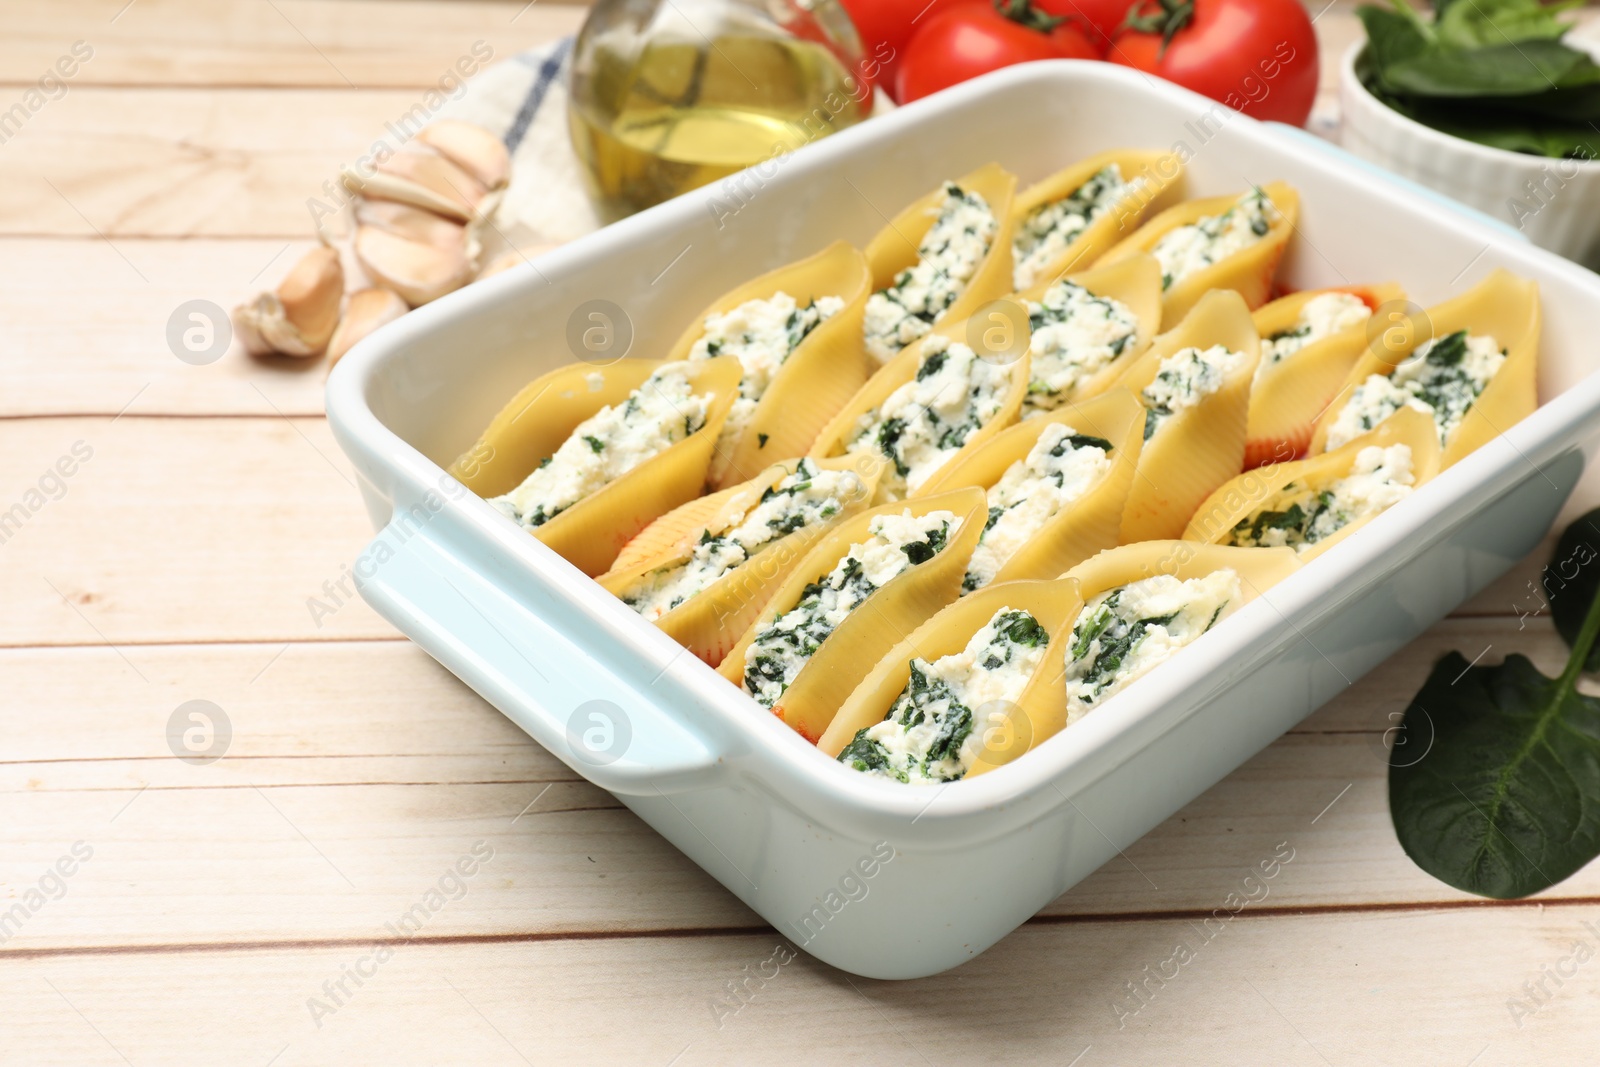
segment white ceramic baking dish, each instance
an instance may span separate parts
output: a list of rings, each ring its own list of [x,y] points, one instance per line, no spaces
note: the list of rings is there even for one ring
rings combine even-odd
[[[1535,546],[1572,488],[1600,431],[1600,377],[1591,376],[1600,278],[1313,142],[1231,113],[1206,99],[1109,64],[1050,62],[1002,71],[822,141],[768,170],[684,196],[414,312],[357,347],[335,370],[328,387],[328,417],[358,472],[378,537],[356,564],[364,595],[382,614],[579,773],[611,792],[797,944],[844,970],[885,979],[931,975],[981,952],[1490,581]],[[569,360],[568,318],[585,301],[608,299],[626,310],[635,331],[632,356],[659,356],[696,310],[743,280],[842,238],[862,243],[906,202],[940,180],[996,159],[1029,182],[1073,160],[1116,146],[1173,148],[1186,155],[1193,195],[1231,193],[1254,181],[1288,179],[1303,195],[1303,220],[1281,274],[1289,287],[1397,279],[1423,304],[1462,290],[1499,265],[1538,280],[1545,307],[1539,410],[1088,717],[1000,772],[940,787],[915,789],[871,780],[840,767],[442,471],[508,398],[532,377]]]

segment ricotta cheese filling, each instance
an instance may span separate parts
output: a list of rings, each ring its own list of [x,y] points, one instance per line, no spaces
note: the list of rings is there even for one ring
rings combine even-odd
[[[880,483],[892,498],[900,498],[917,488],[961,448],[971,434],[1000,412],[1011,375],[1010,368],[989,363],[964,344],[938,336],[924,344],[922,359],[914,378],[893,391],[878,408],[861,416],[845,448],[848,453],[881,455],[891,462]]]
[[[737,395],[719,436],[718,452],[726,452],[748,426],[757,406],[786,360],[813,330],[844,307],[842,298],[824,295],[802,308],[790,294],[780,291],[767,299],[752,299],[724,313],[707,316],[703,335],[691,347],[687,359],[700,360],[726,355],[737,357],[743,373]]]
[[[1053,410],[1072,398],[1081,381],[1103,369],[1135,343],[1139,324],[1133,311],[1120,301],[1096,295],[1073,282],[1062,280],[1046,290],[1038,303],[1027,301],[1031,328],[1030,352],[1031,378],[1021,417],[1035,416]]]
[[[1071,724],[1194,641],[1243,601],[1238,573],[1224,568],[1197,579],[1181,580],[1165,574],[1133,582],[1093,597],[1083,608],[1074,624],[1066,657],[1067,719]]]
[[[689,375],[693,367],[687,362],[674,362],[660,367],[620,404],[605,407],[577,426],[567,440],[515,489],[488,501],[527,529],[536,528],[704,427],[712,394],[695,394]]]
[[[1111,164],[1097,172],[1084,183],[1062,198],[1038,206],[1019,222],[1013,241],[1013,289],[1020,291],[1033,286],[1098,217],[1144,188],[1144,178],[1125,180],[1118,164]]]
[[[1262,366],[1276,363],[1310,345],[1367,321],[1373,313],[1363,300],[1349,293],[1329,292],[1314,297],[1303,306],[1293,325],[1262,340]]]
[[[1281,218],[1281,214],[1263,190],[1256,188],[1245,194],[1229,209],[1218,215],[1202,217],[1195,222],[1175,229],[1160,238],[1151,251],[1163,269],[1163,290],[1261,241]]]
[[[1147,442],[1173,415],[1196,405],[1222,387],[1228,377],[1242,365],[1247,357],[1219,344],[1203,350],[1197,347],[1184,348],[1162,360],[1155,378],[1141,391],[1140,398],[1147,410],[1144,437]]]
[[[763,706],[772,708],[810,659],[847,616],[883,586],[915,566],[935,557],[960,525],[961,519],[951,511],[937,510],[917,517],[908,509],[901,514],[877,516],[870,524],[868,541],[853,543],[828,575],[804,588],[797,605],[761,626],[747,650],[743,687]]]
[[[801,459],[793,472],[765,490],[754,506],[729,518],[719,531],[705,530],[688,558],[647,573],[620,594],[623,601],[651,622],[695,596],[741,565],[766,546],[790,534],[823,525],[839,515],[847,502],[862,499],[867,487],[854,471],[821,470],[813,460]]]
[[[1002,726],[1045,654],[1049,638],[1042,625],[1028,612],[1006,607],[997,612],[970,640],[963,650],[930,662],[914,657],[910,662],[910,679],[883,721],[861,730],[838,756],[838,761],[858,771],[908,784],[933,784],[963,778],[982,753],[989,730]]]
[[[1025,458],[1012,464],[987,493],[988,518],[969,564],[962,588],[969,592],[991,582],[1010,558],[1050,520],[1100,482],[1111,467],[1112,443],[1102,438],[1083,434],[1066,425],[1049,424]]]
[[[996,237],[999,225],[991,207],[982,196],[947,181],[935,210],[937,219],[918,245],[919,262],[897,274],[892,285],[871,295],[865,307],[864,335],[867,351],[880,362],[886,362],[908,344],[927,334],[941,314],[964,292]]]
[[[1464,330],[1421,343],[1388,377],[1376,373],[1357,386],[1329,428],[1326,449],[1331,451],[1375,427],[1404,405],[1432,415],[1443,444],[1506,360],[1506,351],[1490,336],[1470,335]]]
[[[1370,446],[1360,450],[1348,474],[1317,493],[1298,483],[1288,486],[1272,508],[1264,509],[1240,521],[1231,531],[1227,543],[1243,547],[1292,547],[1302,553],[1354,522],[1382,512],[1410,494],[1415,481],[1410,447],[1399,444],[1387,447]]]

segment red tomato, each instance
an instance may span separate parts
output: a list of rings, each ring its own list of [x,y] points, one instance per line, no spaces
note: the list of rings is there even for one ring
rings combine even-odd
[[[991,71],[1026,61],[1062,58],[1096,59],[1100,56],[1083,31],[1072,23],[1046,15],[1027,0],[998,0],[993,4],[969,2],[950,7],[927,19],[912,37],[896,76],[896,100],[903,104]]]
[[[896,71],[912,35],[919,28],[920,16],[928,6],[928,0],[840,0],[860,36],[865,60],[856,74],[875,85],[880,85],[893,97]]]
[[[1133,6],[1134,0],[1034,0],[1035,6],[1052,16],[1063,17],[1073,21],[1104,56],[1109,49],[1111,39],[1121,27],[1129,9]]]
[[[1114,36],[1109,60],[1152,73],[1258,118],[1303,126],[1313,107],[1319,77],[1318,44],[1310,19],[1300,0],[1141,0],[1130,13],[1127,29]]]

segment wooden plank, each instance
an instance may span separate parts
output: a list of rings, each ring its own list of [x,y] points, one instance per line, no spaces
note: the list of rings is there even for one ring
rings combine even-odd
[[[429,930],[429,936],[524,937],[592,932],[749,929],[760,920],[608,795],[588,785],[407,642],[135,648],[127,650],[147,683],[104,648],[0,650],[19,725],[0,737],[0,817],[10,829],[0,864],[0,884],[27,885],[72,842],[84,839],[96,852],[70,897],[29,923],[8,949],[80,949],[107,945],[220,944],[366,936],[412,892],[480,838],[495,848],[495,875]],[[1423,875],[1397,848],[1387,815],[1385,733],[1442,648],[1473,651],[1505,624],[1463,619],[1437,628],[1046,908],[1045,916],[1194,915],[1214,909],[1257,863],[1285,842],[1295,855],[1261,904],[1265,910],[1458,904],[1472,900]],[[195,698],[221,707],[233,736],[220,761],[198,767],[174,758],[166,733],[178,705]],[[1543,896],[1546,901],[1600,898],[1600,867],[1591,867]],[[1560,641],[1544,626],[1517,645],[1547,671],[1562,660]]]
[[[208,300],[222,316],[250,293],[272,287],[313,242],[306,240],[132,240],[0,238],[0,332],[6,337],[6,358],[0,362],[0,416],[153,414],[258,415],[276,410],[285,414],[321,416],[327,367],[324,360],[252,359],[237,342],[216,362],[197,366],[179,359],[168,343],[168,323],[189,301]]]
[[[0,993],[7,1007],[6,1062],[71,1065],[168,1062],[181,1047],[186,1061],[290,1066],[339,1062],[438,1063],[730,1064],[965,1063],[1002,1056],[1007,1064],[1266,1063],[1287,1067],[1421,1062],[1482,1067],[1589,1062],[1600,1030],[1589,969],[1599,939],[1580,908],[1521,908],[1461,912],[1317,916],[1261,921],[1244,913],[1206,942],[1188,921],[1025,926],[977,960],[941,976],[898,984],[853,978],[788,950],[773,934],[458,945],[402,944],[377,965],[370,943],[239,953],[129,953],[10,961],[0,968]],[[1192,954],[1166,981],[1151,977],[1181,942]],[[325,989],[358,963],[369,977],[346,983],[336,1007]],[[1535,1005],[1522,984],[1544,979],[1547,991]],[[728,985],[749,978],[747,1000],[734,1000]],[[1132,999],[1132,982],[1145,982],[1147,1001]]]
[[[13,4],[7,10],[7,32],[0,41],[0,84],[33,85],[75,41],[85,41],[94,52],[67,81],[70,90],[97,85],[287,86],[341,88],[432,87],[477,40],[501,58],[576,31],[586,11],[580,6],[561,6],[563,0],[502,0],[427,0],[379,5],[355,0],[135,0],[80,0],[72,4]]]
[[[349,467],[323,420],[278,418],[266,396],[260,397],[261,418],[156,420],[135,417],[8,420],[0,424],[0,511],[17,523],[4,529],[6,565],[0,572],[0,599],[9,607],[0,619],[0,646],[23,644],[129,645],[175,641],[296,640],[392,636],[395,632],[340,582],[372,534]],[[74,465],[73,447],[91,457]],[[333,614],[311,607],[312,597]],[[65,480],[52,472],[71,469]]]
[[[9,194],[0,213],[0,234],[95,236],[263,236],[299,240],[313,235],[310,199],[329,203],[341,166],[354,166],[383,137],[391,151],[407,138],[387,130],[423,100],[415,90],[255,89],[122,89],[82,87],[49,104],[6,143],[0,157],[0,180]]]

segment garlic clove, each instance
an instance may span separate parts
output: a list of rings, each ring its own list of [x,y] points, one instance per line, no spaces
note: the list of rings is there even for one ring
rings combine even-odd
[[[355,216],[358,226],[369,226],[384,230],[407,239],[446,250],[463,248],[466,242],[466,227],[460,223],[400,202],[388,200],[369,200],[364,198],[356,201]]]
[[[368,288],[351,293],[347,301],[343,316],[328,345],[327,353],[330,367],[339,361],[348,350],[380,327],[399,318],[409,310],[407,302],[394,292],[380,288]]]
[[[341,177],[348,189],[369,198],[396,201],[464,222],[474,217],[488,190],[475,178],[446,158],[425,145],[410,144],[406,146],[365,175],[346,170]]]
[[[337,250],[320,245],[306,254],[291,270],[278,287],[277,292],[290,322],[312,343],[320,350],[327,342],[338,322],[344,283],[343,271]]]
[[[432,148],[471,175],[486,189],[492,190],[508,185],[510,174],[510,159],[504,143],[492,133],[482,127],[458,120],[441,120],[427,126],[416,135],[416,139]]]
[[[279,353],[300,357],[314,356],[324,351],[338,323],[344,280],[338,252],[324,245],[309,252],[297,262],[275,291],[262,293],[234,310],[235,327],[242,343],[251,354]]]
[[[445,249],[409,239],[381,228],[364,226],[357,230],[354,248],[357,258],[373,280],[397,293],[414,308],[459,288],[471,280],[473,271],[464,249]]]

